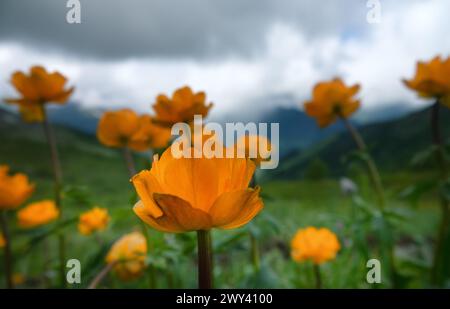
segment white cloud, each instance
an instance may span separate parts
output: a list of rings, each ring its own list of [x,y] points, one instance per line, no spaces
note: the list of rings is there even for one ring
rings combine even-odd
[[[445,13],[450,11],[450,1],[416,1],[406,5],[383,5],[382,24],[368,25],[364,32],[348,33],[329,33],[313,39],[296,26],[278,22],[272,25],[266,36],[266,42],[261,51],[252,57],[231,57],[207,61],[147,58],[101,61],[90,58],[88,60],[55,52],[44,52],[16,43],[0,42],[0,96],[14,96],[13,88],[5,83],[15,69],[25,70],[31,65],[40,63],[52,70],[58,70],[65,74],[77,88],[74,98],[86,107],[111,108],[129,106],[143,112],[149,111],[149,107],[158,93],[171,93],[174,89],[187,84],[197,91],[206,90],[210,101],[214,101],[213,117],[234,111],[245,112],[265,109],[275,104],[286,104],[269,101],[271,96],[288,94],[295,99],[289,104],[299,106],[299,102],[308,98],[312,87],[318,81],[340,75],[349,83],[362,83],[363,112],[379,106],[400,102],[418,106],[418,99],[401,84],[401,77],[412,77],[417,59],[428,59],[439,53],[447,56],[450,51],[450,40],[446,40],[449,23]]]

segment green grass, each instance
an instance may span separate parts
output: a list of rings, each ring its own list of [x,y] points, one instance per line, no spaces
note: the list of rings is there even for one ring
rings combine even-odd
[[[213,230],[215,274],[215,287],[228,288],[242,287],[247,288],[314,288],[312,266],[308,263],[296,264],[289,257],[289,243],[297,229],[309,226],[325,226],[335,231],[343,247],[336,259],[323,265],[322,272],[325,288],[370,288],[365,279],[367,270],[365,266],[368,257],[379,258],[377,234],[374,230],[372,221],[363,221],[363,210],[355,206],[351,198],[342,194],[337,180],[329,179],[321,181],[276,181],[260,183],[266,208],[246,227],[230,231]],[[57,138],[64,174],[64,215],[66,219],[76,218],[82,212],[94,205],[108,208],[113,219],[107,230],[94,237],[81,236],[77,231],[76,220],[64,226],[63,230],[67,236],[68,258],[80,259],[82,267],[82,283],[71,288],[83,288],[104,265],[104,257],[112,242],[125,233],[142,229],[143,225],[132,211],[133,190],[120,152],[102,147],[91,137],[81,135],[59,128]],[[437,227],[438,217],[436,193],[428,193],[412,202],[401,197],[401,192],[407,187],[432,177],[431,173],[420,172],[413,173],[397,172],[384,175],[383,179],[388,191],[388,207],[395,213],[394,226],[395,252],[403,287],[427,287],[432,241]],[[155,269],[158,288],[172,287],[187,288],[196,287],[196,241],[194,233],[176,235],[164,234],[147,228],[152,242],[147,262]],[[38,126],[24,132],[1,130],[0,135],[1,144],[0,163],[10,165],[13,170],[27,173],[37,186],[31,201],[52,197],[52,177],[47,147]],[[55,224],[29,231],[22,231],[15,226],[14,214],[10,212],[16,257],[15,272],[24,274],[28,280],[22,287],[58,286],[56,271],[58,265],[55,235],[43,237]],[[101,287],[149,287],[149,277],[146,273],[140,279],[125,283],[112,276],[105,280]],[[369,209],[377,209],[369,202],[374,200],[370,186],[364,176],[356,175],[355,179],[359,185],[361,197],[367,201]],[[250,256],[250,232],[258,240],[262,266],[256,271]],[[135,158],[140,169],[149,166],[149,157],[144,155]],[[45,263],[49,283],[41,280]],[[363,250],[357,246],[357,239],[362,239],[367,248]],[[390,287],[388,278],[383,278],[383,283],[378,287]]]

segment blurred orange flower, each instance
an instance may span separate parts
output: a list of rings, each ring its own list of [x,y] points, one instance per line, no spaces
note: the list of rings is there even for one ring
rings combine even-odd
[[[439,55],[428,62],[418,62],[415,76],[410,80],[403,79],[403,81],[406,86],[415,91],[422,97],[439,99],[440,102],[450,108],[450,57],[443,61]]]
[[[8,175],[9,167],[5,165],[0,165],[0,209],[12,209],[16,208],[22,204],[30,197],[34,190],[34,185],[29,183],[28,178],[25,174],[18,173],[10,176]]]
[[[38,202],[32,203],[20,210],[17,214],[18,221],[18,225],[23,228],[33,228],[39,226],[44,225],[57,219],[59,215],[59,211],[55,204],[53,200],[44,200]]]
[[[13,99],[5,99],[7,103],[19,105],[19,110],[24,120],[31,122],[39,122],[43,121],[45,116],[44,109],[44,104],[52,102],[53,103],[64,104],[73,92],[74,88],[65,89],[65,87],[67,80],[63,75],[58,72],[49,73],[41,66],[33,66],[30,70],[29,76],[19,71],[12,74],[11,83],[21,95],[21,98]]]
[[[252,189],[247,187],[255,170],[255,164],[250,160],[243,158],[174,158],[169,147],[163,154],[160,160],[156,158],[153,162],[151,170],[142,171],[132,178],[132,182],[141,200],[134,206],[135,213],[146,223],[157,230],[165,232],[180,232],[202,230],[208,230],[214,227],[229,229],[237,228],[247,223],[256,216],[263,207],[263,203],[259,196],[260,187]]]
[[[339,117],[347,118],[355,112],[360,107],[360,101],[354,98],[360,88],[358,84],[348,87],[343,82],[341,79],[337,78],[330,81],[317,83],[313,90],[313,99],[304,103],[304,106],[306,114],[316,119],[318,125],[322,128],[332,124]]]
[[[25,283],[26,279],[24,275],[20,273],[14,273],[12,279],[13,282],[15,286],[21,285],[21,284]]]
[[[89,235],[96,231],[100,231],[105,229],[110,219],[107,209],[103,208],[95,207],[94,208],[80,215],[79,220],[78,229],[81,234],[85,235]]]
[[[291,242],[291,255],[294,261],[299,262],[310,260],[317,264],[321,264],[327,261],[334,259],[337,253],[340,249],[340,244],[335,234],[327,228],[323,228],[307,227],[307,228],[298,230]]]
[[[156,114],[155,122],[166,127],[170,127],[174,124],[180,122],[191,124],[194,119],[194,115],[199,115],[206,117],[210,109],[213,105],[212,103],[206,104],[206,96],[204,92],[193,93],[190,87],[186,86],[175,91],[171,99],[162,94],[157,96],[156,103],[152,106]]]
[[[100,142],[106,146],[120,148],[127,147],[136,151],[144,151],[150,149],[161,148],[167,145],[171,136],[170,130],[153,124],[149,115],[138,116],[135,112],[130,109],[123,109],[121,110],[105,112],[99,122],[97,130],[97,136]]]
[[[0,248],[2,248],[6,245],[6,241],[3,235],[3,234],[0,233]]]
[[[130,280],[136,278],[141,275],[141,274],[145,268],[145,262],[147,251],[147,245],[145,237],[140,232],[135,232],[125,235],[115,242],[107,255],[106,260],[108,264],[114,263],[113,269],[121,280]]]
[[[265,136],[255,135],[245,135],[240,138],[235,145],[235,154],[239,155],[241,151],[245,156],[245,158],[251,159],[258,167],[261,162],[269,160],[272,147],[271,143]]]

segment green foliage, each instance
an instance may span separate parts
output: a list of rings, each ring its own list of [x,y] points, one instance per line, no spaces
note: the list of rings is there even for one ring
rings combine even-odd
[[[305,179],[313,181],[322,180],[329,176],[329,171],[327,166],[326,163],[319,158],[314,158],[307,167],[304,175]]]

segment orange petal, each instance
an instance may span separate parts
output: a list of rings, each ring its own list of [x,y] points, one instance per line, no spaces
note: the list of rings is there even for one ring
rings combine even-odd
[[[35,100],[39,99],[39,93],[35,86],[31,81],[29,77],[27,76],[22,72],[16,72],[12,75],[11,80],[11,84],[22,94],[24,98],[31,100]]]
[[[259,196],[260,187],[256,187],[258,188],[235,191],[222,194],[216,201],[209,211],[214,226],[225,229],[230,229],[237,228],[244,225],[256,216],[263,207],[263,203]]]
[[[163,215],[162,211],[157,205],[153,199],[153,194],[156,192],[163,193],[163,190],[155,177],[148,170],[144,170],[133,177],[131,180],[136,190],[138,195],[142,201],[147,213],[148,213],[155,218],[157,218]]]

